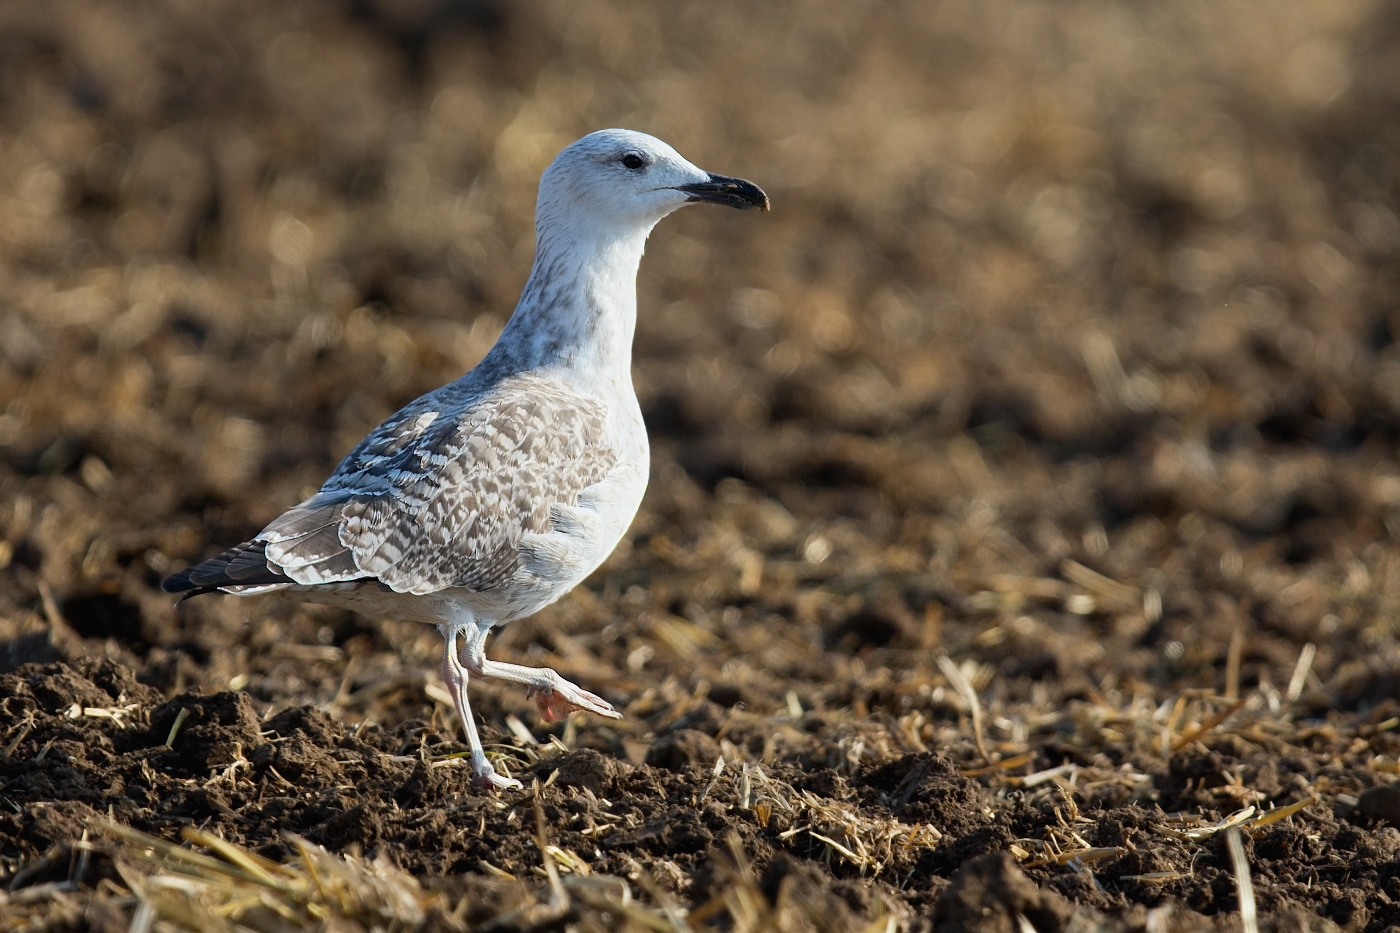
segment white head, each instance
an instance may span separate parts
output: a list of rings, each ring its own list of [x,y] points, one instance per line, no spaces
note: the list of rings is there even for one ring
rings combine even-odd
[[[537,210],[537,226],[558,222],[586,224],[590,227],[648,231],[661,218],[688,203],[705,201],[742,209],[768,209],[767,195],[750,182],[709,173],[691,164],[669,145],[649,135],[623,129],[608,129],[591,133],[564,149],[542,175]]]
[[[567,365],[589,380],[608,379],[630,391],[630,357],[636,314],[636,274],[647,236],[659,219],[690,202],[711,202],[741,209],[768,209],[768,197],[751,182],[710,173],[695,167],[667,144],[645,134],[618,129],[593,132],[564,149],[542,175],[536,211],[536,256],[516,311],[487,359],[495,367]]]

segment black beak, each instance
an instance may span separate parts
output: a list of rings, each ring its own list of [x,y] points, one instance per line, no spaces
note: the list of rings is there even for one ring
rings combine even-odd
[[[714,203],[742,210],[749,209],[769,210],[769,201],[767,195],[757,186],[745,180],[710,173],[707,181],[693,184],[677,186],[677,190],[687,193],[689,202],[703,202]]]

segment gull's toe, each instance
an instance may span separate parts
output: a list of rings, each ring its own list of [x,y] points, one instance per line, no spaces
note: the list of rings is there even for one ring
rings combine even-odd
[[[474,774],[474,782],[479,786],[489,789],[498,791],[523,789],[523,784],[518,780],[504,776],[492,769]]]

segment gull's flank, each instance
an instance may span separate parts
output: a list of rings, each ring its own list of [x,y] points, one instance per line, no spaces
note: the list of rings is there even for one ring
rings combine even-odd
[[[442,674],[468,738],[476,781],[496,789],[520,784],[495,772],[484,752],[465,693],[470,673],[524,684],[548,721],[580,709],[619,719],[610,703],[562,678],[557,672],[488,660],[483,649],[490,630],[552,603],[591,573],[612,551],[635,515],[647,483],[649,447],[629,368],[636,317],[635,277],[647,237],[659,219],[690,202],[710,202],[738,208],[768,209],[767,195],[750,182],[703,172],[661,141],[640,133],[614,129],[592,133],[563,150],[542,176],[536,206],[536,258],[516,310],[486,358],[462,378],[411,402],[356,445],[316,494],[277,518],[255,537],[164,581],[165,590],[190,596],[215,591],[241,595],[279,591],[296,598],[437,625],[445,640]]]

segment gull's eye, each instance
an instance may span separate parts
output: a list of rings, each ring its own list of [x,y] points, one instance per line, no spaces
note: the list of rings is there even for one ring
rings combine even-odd
[[[646,161],[639,155],[635,153],[627,153],[619,160],[622,165],[630,170],[637,170],[642,168],[646,165]]]

